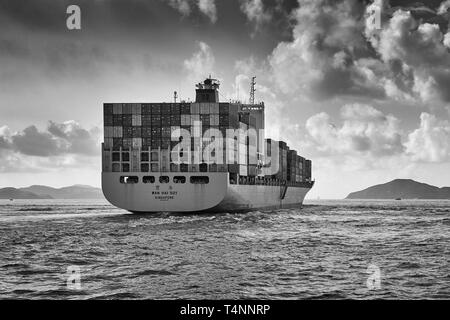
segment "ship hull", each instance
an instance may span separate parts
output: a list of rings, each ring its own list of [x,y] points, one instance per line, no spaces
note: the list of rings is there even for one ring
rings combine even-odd
[[[125,173],[102,172],[102,187],[104,195],[109,202],[118,207],[136,213],[169,212],[191,213],[198,212],[227,212],[250,211],[260,209],[265,210],[301,207],[304,199],[311,187],[288,186],[246,185],[229,184],[228,173],[154,173],[155,183],[142,184],[143,177],[151,174],[137,173],[127,173],[127,176],[138,177],[138,183],[126,184],[120,182],[120,178]],[[208,176],[209,184],[192,184],[189,179],[194,176]],[[186,176],[186,183],[173,183],[175,176]],[[158,183],[160,176],[169,176],[169,183]]]

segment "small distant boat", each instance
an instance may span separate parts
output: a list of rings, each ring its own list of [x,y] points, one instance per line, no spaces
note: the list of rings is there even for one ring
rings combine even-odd
[[[15,199],[10,198],[9,201],[13,201]]]
[[[399,198],[395,198],[395,200],[402,200],[402,198],[398,197]]]

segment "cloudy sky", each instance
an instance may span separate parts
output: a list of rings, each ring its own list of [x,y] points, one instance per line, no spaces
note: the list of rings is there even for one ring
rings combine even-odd
[[[183,99],[195,98],[193,84],[210,74],[221,80],[221,99],[248,99],[249,77],[257,76],[257,99],[266,103],[266,124],[270,136],[283,139],[313,161],[313,174],[317,181],[309,197],[334,198],[344,197],[347,193],[395,178],[410,178],[439,186],[450,186],[450,34],[449,29],[450,1],[425,1],[411,5],[412,1],[294,0],[92,0],[71,1],[36,0],[30,1],[0,0],[0,187],[36,184],[63,186],[80,183],[100,186],[100,143],[102,139],[102,102],[170,101],[175,89]],[[81,30],[67,30],[67,6],[77,4],[81,9]],[[376,11],[380,12],[380,29],[374,24]]]

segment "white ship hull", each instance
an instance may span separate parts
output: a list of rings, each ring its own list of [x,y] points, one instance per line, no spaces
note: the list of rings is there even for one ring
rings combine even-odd
[[[142,183],[144,176],[152,175],[151,173],[127,173],[126,176],[137,176],[139,182],[134,184],[120,183],[120,178],[125,173],[115,172],[102,172],[102,189],[107,200],[115,206],[133,212],[224,212],[247,211],[259,209],[274,209],[300,207],[310,187],[287,186],[245,185],[229,184],[228,173],[195,173],[191,172],[175,173],[164,172],[152,174],[157,179],[155,183]],[[209,176],[209,184],[193,184],[189,182],[191,176]],[[186,183],[173,183],[173,176],[186,176]],[[168,176],[170,183],[158,183],[159,176]]]

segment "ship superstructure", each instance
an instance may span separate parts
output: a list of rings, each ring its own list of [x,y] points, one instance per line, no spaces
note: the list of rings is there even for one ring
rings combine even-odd
[[[311,189],[314,183],[311,179],[311,161],[300,156],[284,142],[265,138],[264,103],[219,102],[219,81],[209,78],[197,85],[195,102],[151,103],[104,103],[104,142],[102,146],[102,188],[105,196],[113,205],[134,212],[162,212],[235,211],[259,209],[272,209],[301,206],[306,193]]]

